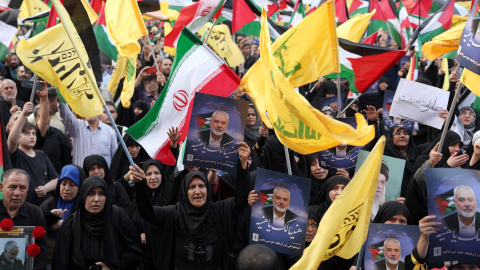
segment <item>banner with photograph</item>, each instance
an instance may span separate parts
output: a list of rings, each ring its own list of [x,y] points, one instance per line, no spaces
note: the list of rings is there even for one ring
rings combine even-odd
[[[480,197],[480,171],[464,169],[444,168],[425,169],[428,200],[428,215],[436,215],[438,221],[442,222],[441,230],[437,233],[430,236],[429,255],[429,262],[460,261],[480,263],[480,214],[477,208],[477,202],[476,197]]]
[[[235,174],[239,158],[237,151],[238,147],[237,143],[243,141],[245,128],[248,105],[247,101],[231,99],[207,94],[197,93],[195,97],[191,115],[189,130],[185,148],[184,160],[183,161],[185,166],[197,166],[207,168],[214,168]]]
[[[262,244],[267,246],[276,252],[294,256],[301,256],[305,247],[305,243],[308,214],[307,210],[309,203],[311,179],[280,173],[259,168],[257,171],[254,190],[259,194],[259,200],[252,206],[250,226],[250,244]]]
[[[337,115],[338,109],[338,97],[336,96],[332,96],[334,97],[320,98],[318,101],[318,107],[317,109],[321,111],[323,107],[328,106],[330,106],[335,112],[335,116]],[[343,108],[343,101],[341,98],[341,108]]]

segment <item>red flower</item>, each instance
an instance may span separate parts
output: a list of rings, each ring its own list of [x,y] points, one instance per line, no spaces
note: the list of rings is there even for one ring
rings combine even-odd
[[[0,223],[0,229],[4,231],[9,231],[13,228],[14,224],[13,220],[8,218],[3,219]]]
[[[27,248],[27,254],[32,257],[35,257],[39,255],[40,251],[40,247],[36,244],[30,244]]]
[[[46,232],[44,228],[40,226],[36,226],[33,230],[32,233],[34,238],[36,239],[40,239],[44,237],[46,233]]]

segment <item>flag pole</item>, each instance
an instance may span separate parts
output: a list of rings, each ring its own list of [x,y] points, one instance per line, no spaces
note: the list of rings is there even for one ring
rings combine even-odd
[[[285,158],[286,156],[287,170],[289,175],[292,175],[292,171],[291,166],[290,159],[288,151],[288,149],[284,144]]]
[[[339,113],[342,114],[356,101],[362,94],[363,93],[359,93],[344,109],[343,107],[343,110]]]
[[[341,115],[341,108],[342,110],[341,101],[341,95],[340,78],[340,73],[337,73],[337,113],[338,111],[337,116],[338,117],[342,116]]]
[[[356,269],[360,269],[362,258],[363,260],[363,256],[365,247],[365,243],[364,243],[361,248],[360,252],[358,254],[356,265]]]
[[[436,152],[440,152],[442,151],[442,147],[445,139],[448,128],[448,126],[451,120],[456,102],[457,102],[460,92],[460,90],[463,85],[460,81],[455,91],[455,95],[450,106],[450,108],[447,119],[444,125],[441,136],[438,151]],[[460,79],[459,77],[458,80]]]
[[[30,102],[32,102],[33,103],[35,91],[36,90],[36,86],[38,79],[38,75],[36,74],[34,74],[34,80],[32,88],[32,90],[30,98]]]
[[[321,81],[323,77],[320,77],[314,84],[308,92],[309,93],[310,93],[314,90],[316,82],[320,82]]]
[[[204,44],[208,39],[210,35],[211,34],[214,27],[216,25],[217,19],[215,19],[217,18],[213,19],[213,22],[211,28],[208,33],[204,40],[203,41]]]
[[[148,41],[148,42],[151,52],[153,56],[154,63],[158,73],[160,73],[160,71],[156,58],[155,53],[151,44],[150,40],[148,39],[148,35],[146,36]],[[164,84],[164,83],[162,82],[161,84],[163,88]]]

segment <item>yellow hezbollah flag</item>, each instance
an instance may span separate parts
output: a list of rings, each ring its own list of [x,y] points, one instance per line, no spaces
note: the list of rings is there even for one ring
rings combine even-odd
[[[115,96],[118,86],[120,80],[125,77],[127,71],[127,67],[128,59],[120,56],[118,56],[116,64],[108,84],[107,87],[112,94],[112,96]]]
[[[366,14],[360,14],[348,20],[344,23],[337,27],[337,35],[339,38],[343,38],[353,42],[358,43],[362,37],[369,25],[371,17],[375,14],[376,10],[375,9],[371,12]]]
[[[107,1],[105,5],[105,16],[107,28],[110,35],[114,41],[120,56],[128,58],[139,54],[141,49],[138,43],[138,39],[148,34],[136,0],[116,0],[114,1]]]
[[[228,25],[215,25],[208,39],[208,43],[212,48],[221,58],[225,58],[227,62],[230,67],[235,67],[239,65],[245,61],[242,53],[239,48],[233,40]],[[212,26],[212,23],[208,22],[198,32],[199,35],[203,36],[205,32],[209,32]]]
[[[46,4],[39,0],[24,0],[21,5],[20,8],[21,12],[19,14],[19,21],[24,18],[26,18],[37,14],[40,12],[51,9],[46,5]]]
[[[326,212],[319,225],[322,233],[318,233],[309,246],[305,249],[302,257],[289,269],[317,269],[321,262],[326,260],[335,255],[344,258],[350,258],[358,253],[367,236],[371,212],[379,175],[386,138],[382,136],[354,177],[339,196],[335,200]]]
[[[283,74],[288,80],[293,87],[298,87],[317,80],[322,76],[327,74],[340,72],[340,68],[338,56],[338,41],[336,33],[336,26],[334,4],[333,0],[327,0],[316,10],[295,26],[291,28],[283,34],[272,45],[275,62]],[[248,88],[252,90],[256,88],[262,78],[261,72],[258,62],[250,68],[241,81],[239,88],[244,90]]]
[[[449,75],[448,58],[442,58],[441,69],[445,72],[444,81],[442,88],[444,90],[448,90],[449,88],[450,81],[446,78],[449,78]]]
[[[90,117],[102,114],[102,110],[103,100],[99,94],[97,86],[90,64],[87,53],[63,5],[56,0],[52,2],[62,23],[46,30],[40,34],[28,40],[21,40],[17,48],[17,53],[22,62],[27,67],[50,84],[58,88],[61,94],[73,110],[78,114],[84,117]]]
[[[340,144],[346,144],[358,146],[363,146],[373,139],[375,132],[373,126],[368,126],[364,117],[360,114],[356,114],[357,126],[356,130],[349,125],[336,120],[323,114],[311,106],[305,98],[296,92],[274,62],[274,58],[271,49],[269,32],[266,11],[262,11],[262,25],[260,37],[260,48],[261,52],[259,66],[261,74],[259,87],[255,89],[247,89],[247,92],[253,100],[263,121],[269,128],[273,128],[280,142],[298,153],[307,154],[327,149]]]
[[[464,68],[464,70],[460,79],[460,82],[463,84],[476,95],[480,97],[480,75],[477,74],[471,71],[466,68]]]
[[[425,57],[430,61],[432,61],[437,58],[447,53],[458,49],[460,43],[460,39],[464,28],[466,24],[466,22],[460,24],[437,36],[430,41],[422,45],[422,52]]]

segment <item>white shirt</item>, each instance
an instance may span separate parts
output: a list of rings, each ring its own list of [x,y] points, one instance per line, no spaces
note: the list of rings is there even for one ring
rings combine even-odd
[[[475,237],[476,233],[475,224],[475,216],[472,222],[469,226],[467,226],[461,221],[459,217],[458,216],[459,224],[459,236],[464,237]]]
[[[385,259],[386,268],[384,268],[388,270],[389,268],[387,263]],[[395,269],[396,270],[398,270],[398,267],[399,263],[398,263]]]
[[[209,143],[208,148],[213,150],[217,150],[220,149],[221,143],[221,138],[222,140],[223,134],[216,142],[212,137],[210,132]]]
[[[340,149],[336,148],[336,157],[338,158],[342,158],[346,157],[347,153],[346,152],[346,146],[344,150],[338,150]]]
[[[278,217],[277,216],[274,209],[273,210],[273,221],[272,226],[276,228],[284,228],[285,224],[285,220],[286,210],[285,213],[280,218]]]

